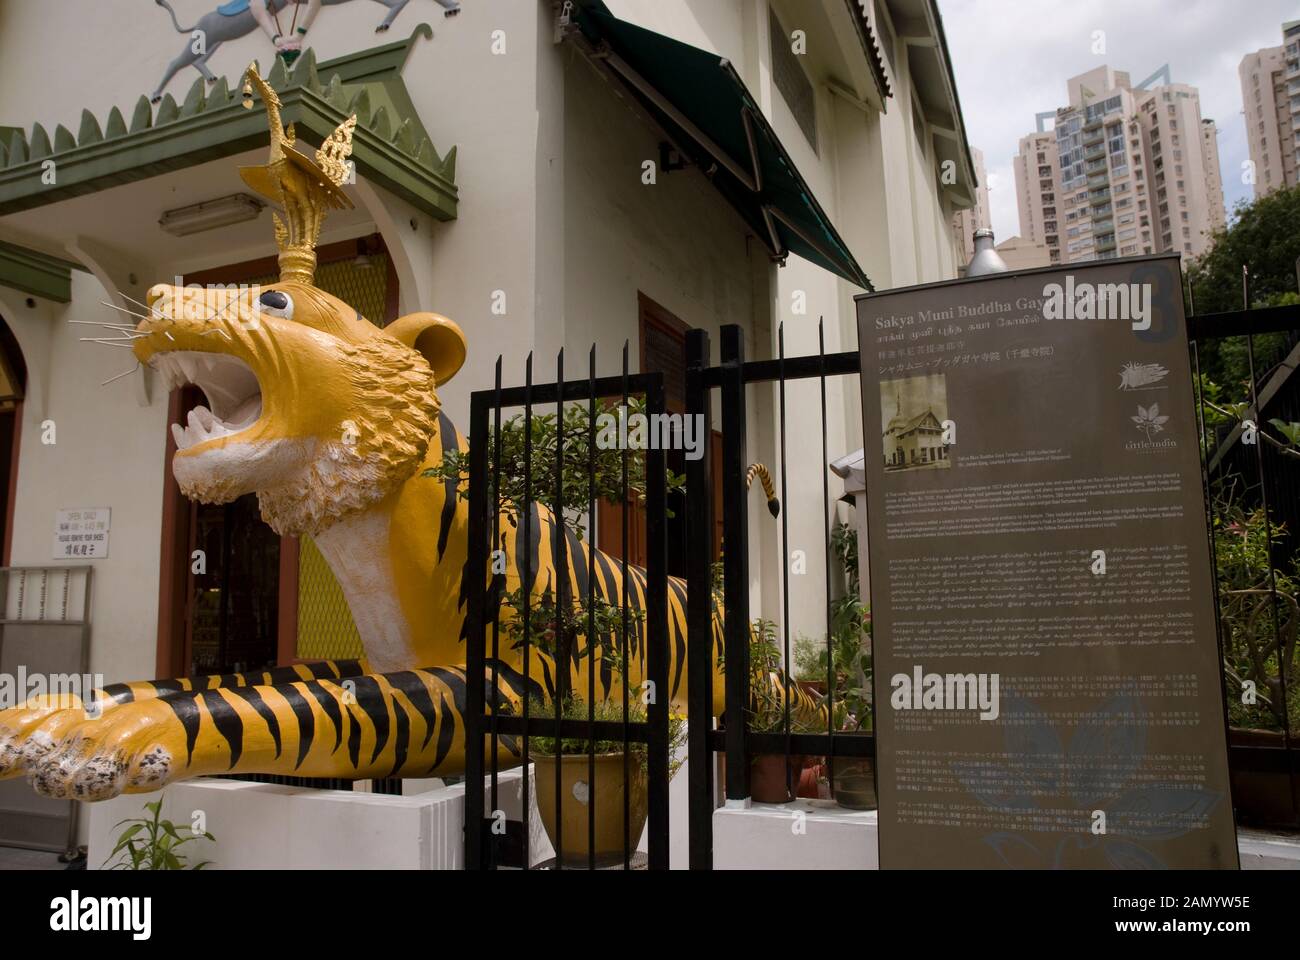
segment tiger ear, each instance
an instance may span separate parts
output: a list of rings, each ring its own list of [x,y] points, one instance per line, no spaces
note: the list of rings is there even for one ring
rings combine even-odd
[[[431,312],[420,312],[406,315],[397,319],[384,328],[384,332],[423,355],[434,371],[436,384],[440,386],[450,380],[460,368],[465,360],[467,347],[465,337],[458,325],[446,317]]]

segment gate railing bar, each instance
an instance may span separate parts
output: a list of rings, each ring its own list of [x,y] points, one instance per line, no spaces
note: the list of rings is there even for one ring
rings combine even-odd
[[[524,691],[522,710],[522,730],[518,732],[522,739],[522,761],[524,774],[521,779],[522,793],[521,809],[524,820],[522,869],[530,871],[531,793],[529,773],[530,745],[528,730],[531,694],[530,659],[531,631],[531,590],[523,589],[522,653],[524,669]],[[526,358],[523,406],[524,425],[523,469],[524,473],[524,502],[521,508],[524,549],[522,561],[525,573],[524,584],[531,584],[537,572],[531,568],[532,546],[532,520],[534,509],[532,502],[532,431],[533,351]],[[497,402],[501,399],[498,391]]]
[[[588,781],[590,793],[588,807],[588,837],[589,869],[595,871],[595,812],[597,804],[595,717],[595,688],[597,639],[595,629],[595,595],[596,591],[595,556],[595,532],[594,527],[596,504],[595,485],[596,429],[597,414],[595,389],[596,347],[593,342],[589,354],[588,441],[587,454],[588,496],[587,533],[589,545],[587,575],[587,660],[588,684],[587,697],[588,719]]]
[[[555,573],[554,608],[555,612],[554,635],[557,639],[554,661],[556,695],[554,703],[556,769],[554,780],[556,871],[563,870],[563,804],[560,725],[563,718],[564,699],[570,694],[570,675],[571,659],[562,623],[565,589],[569,575],[564,524],[564,500],[563,483],[565,463],[564,401],[564,350],[561,346],[556,359],[556,422],[554,510],[551,518],[552,530],[552,560]]]
[[[493,572],[489,600],[495,612],[491,620],[491,716],[489,756],[496,758],[499,742],[497,722],[500,715],[499,660],[500,605],[506,576]],[[502,379],[502,359],[500,354],[496,360],[494,378],[493,431],[491,529],[491,552],[500,549],[501,461],[501,409],[500,398]],[[490,780],[490,809],[494,812],[500,809],[498,766],[494,759],[491,765]],[[496,869],[498,865],[498,845],[494,838],[488,845],[488,869]]]
[[[706,438],[699,458],[686,461],[686,540],[696,548],[688,551],[687,594],[688,648],[687,655],[688,703],[688,749],[689,869],[712,870],[713,754],[709,744],[713,713],[713,672],[715,653],[713,618],[712,560],[715,529],[713,486],[711,390],[704,386],[703,372],[710,360],[710,343],[707,330],[693,329],[687,333],[686,414],[701,417]]]
[[[647,660],[646,675],[652,685],[647,711],[649,731],[647,767],[648,781],[648,832],[647,855],[649,870],[667,870],[669,866],[669,815],[668,800],[669,744],[669,713],[673,692],[669,686],[668,651],[669,640],[666,518],[666,453],[661,443],[645,452],[647,531],[646,602],[647,608],[646,629],[643,646]],[[665,393],[662,375],[654,375],[646,387],[646,406],[652,422],[665,412]]]
[[[782,574],[781,583],[783,646],[782,672],[783,676],[783,732],[785,736],[785,761],[783,766],[787,797],[794,796],[797,785],[793,780],[790,761],[791,713],[790,691],[792,670],[789,629],[790,617],[789,586],[790,564],[788,536],[789,500],[787,487],[786,400],[786,383],[784,321],[778,325],[778,380],[781,502],[785,507],[780,516],[781,524]],[[770,683],[770,677],[764,676],[763,683]]]
[[[825,537],[825,549],[824,553],[825,573],[824,578],[827,646],[826,695],[827,724],[826,733],[832,748],[827,755],[827,774],[833,790],[835,761],[834,750],[834,714],[835,694],[834,645],[832,640],[833,618],[833,596],[831,580],[834,559],[831,541],[831,513],[829,491],[830,460],[828,446],[825,337],[824,332],[824,318],[819,316],[818,329],[818,350],[822,455],[820,462],[828,467],[821,470],[823,494],[823,529]]]
[[[1187,334],[1189,339],[1226,338],[1245,335],[1288,331],[1300,328],[1300,305],[1282,305],[1187,316]]]
[[[780,377],[782,364],[779,359],[743,362],[743,377],[746,384],[777,381]],[[784,359],[784,374],[786,379],[807,379],[819,376],[822,371],[823,358],[811,355]],[[860,373],[860,358],[856,350],[824,355],[825,374],[832,376],[856,374]],[[720,387],[724,385],[726,361],[721,366],[705,368],[701,373],[706,387]]]
[[[469,503],[467,558],[463,577],[468,578],[467,603],[465,746],[465,799],[464,820],[466,869],[483,870],[484,806],[484,760],[483,740],[485,724],[484,639],[486,595],[488,520],[488,468],[489,444],[482,442],[488,431],[491,393],[476,392],[471,395]]]
[[[790,748],[795,755],[827,756],[833,750],[835,756],[843,758],[861,758],[868,759],[874,757],[874,734],[838,733],[829,736],[823,733],[812,733],[804,734],[792,732],[790,736]],[[778,754],[786,752],[785,734],[780,732],[751,732],[745,736],[745,748],[751,755]],[[712,751],[721,752],[727,749],[726,730],[717,730],[709,733],[709,746]]]
[[[629,606],[629,528],[631,508],[628,499],[628,450],[625,444],[621,452],[621,485],[620,489],[621,537],[621,576],[622,582],[621,605],[621,661],[626,672],[628,667],[630,611]],[[622,698],[623,775],[625,784],[630,782],[630,729],[629,724],[630,698],[629,683],[623,682]],[[624,870],[630,870],[631,858],[631,799],[630,790],[625,790],[623,807]],[[627,407],[629,400],[629,342],[625,339],[622,354],[621,383],[623,408]]]
[[[723,464],[725,652],[726,793],[728,804],[746,805],[749,797],[749,769],[745,746],[745,708],[749,701],[748,678],[748,652],[750,624],[749,596],[747,499],[744,488],[746,421],[744,348],[742,329],[736,325],[728,325],[721,328],[721,393],[723,428],[724,444]]]

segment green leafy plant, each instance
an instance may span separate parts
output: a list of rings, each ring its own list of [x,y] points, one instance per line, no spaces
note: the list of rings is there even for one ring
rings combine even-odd
[[[851,732],[871,729],[872,678],[871,623],[868,607],[861,601],[858,560],[858,542],[856,532],[848,523],[838,523],[832,531],[831,546],[843,578],[843,594],[831,604],[830,632],[824,640],[802,637],[796,640],[794,653],[796,676],[802,680],[826,682],[828,678],[827,656],[833,668],[828,673],[833,687],[833,721],[836,729]]]
[[[1300,726],[1300,685],[1297,681],[1297,633],[1300,628],[1300,571],[1293,559],[1289,569],[1272,568],[1272,555],[1287,537],[1284,525],[1266,524],[1263,508],[1243,509],[1228,490],[1216,500],[1214,527],[1221,632],[1225,674],[1229,688],[1229,716],[1233,726],[1274,729],[1282,727],[1287,719],[1283,704],[1289,705],[1291,727]],[[1248,682],[1254,687],[1254,697],[1242,696]],[[1289,695],[1284,695],[1282,680],[1285,673]]]
[[[621,399],[597,401],[597,444],[592,447],[590,411],[587,402],[567,404],[563,416],[563,457],[556,456],[560,438],[556,413],[533,413],[527,424],[522,414],[503,420],[500,429],[500,508],[511,525],[517,525],[524,501],[542,505],[555,514],[563,513],[566,525],[581,539],[585,528],[574,516],[587,513],[591,491],[588,462],[593,462],[595,499],[620,503],[622,496],[622,481],[625,451],[629,494],[641,503],[645,498],[645,458],[643,450],[625,450],[615,445],[600,444],[599,418],[604,414],[618,416]],[[456,484],[460,498],[468,500],[469,452],[448,451],[439,465],[425,470],[421,476]],[[665,470],[667,494],[685,490],[685,476]],[[646,405],[642,398],[628,397],[626,416],[645,415]],[[530,483],[525,491],[525,443],[531,437]],[[496,496],[496,479],[489,471],[489,503]],[[495,439],[491,433],[483,439],[495,448]],[[497,457],[493,448],[488,455]]]
[[[191,866],[186,864],[186,856],[178,852],[183,845],[202,838],[215,841],[215,837],[209,832],[196,833],[187,828],[184,837],[171,821],[161,818],[162,798],[143,804],[150,816],[119,821],[115,826],[127,825],[118,838],[114,848],[105,862],[108,869],[132,870],[200,870],[212,861],[202,861]],[[117,863],[107,866],[114,857],[118,857]]]

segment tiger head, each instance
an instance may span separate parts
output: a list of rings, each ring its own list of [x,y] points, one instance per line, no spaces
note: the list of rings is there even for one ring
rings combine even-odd
[[[176,445],[173,473],[185,495],[206,503],[222,503],[256,492],[263,517],[278,534],[317,534],[340,519],[381,502],[416,471],[437,428],[439,404],[436,388],[454,376],[466,357],[465,337],[455,323],[434,313],[411,313],[381,330],[337,298],[305,283],[282,282],[266,286],[218,290],[157,284],[147,294],[150,316],[138,323],[134,354],[172,387],[192,383],[202,390],[208,403],[189,412],[187,423],[171,426]]]

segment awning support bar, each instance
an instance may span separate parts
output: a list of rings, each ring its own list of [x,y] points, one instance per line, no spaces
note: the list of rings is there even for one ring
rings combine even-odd
[[[598,54],[629,83],[709,152],[716,162],[725,168],[752,192],[758,192],[758,187],[751,175],[738,166],[724,150],[705,133],[679,111],[633,68],[603,42]]]

